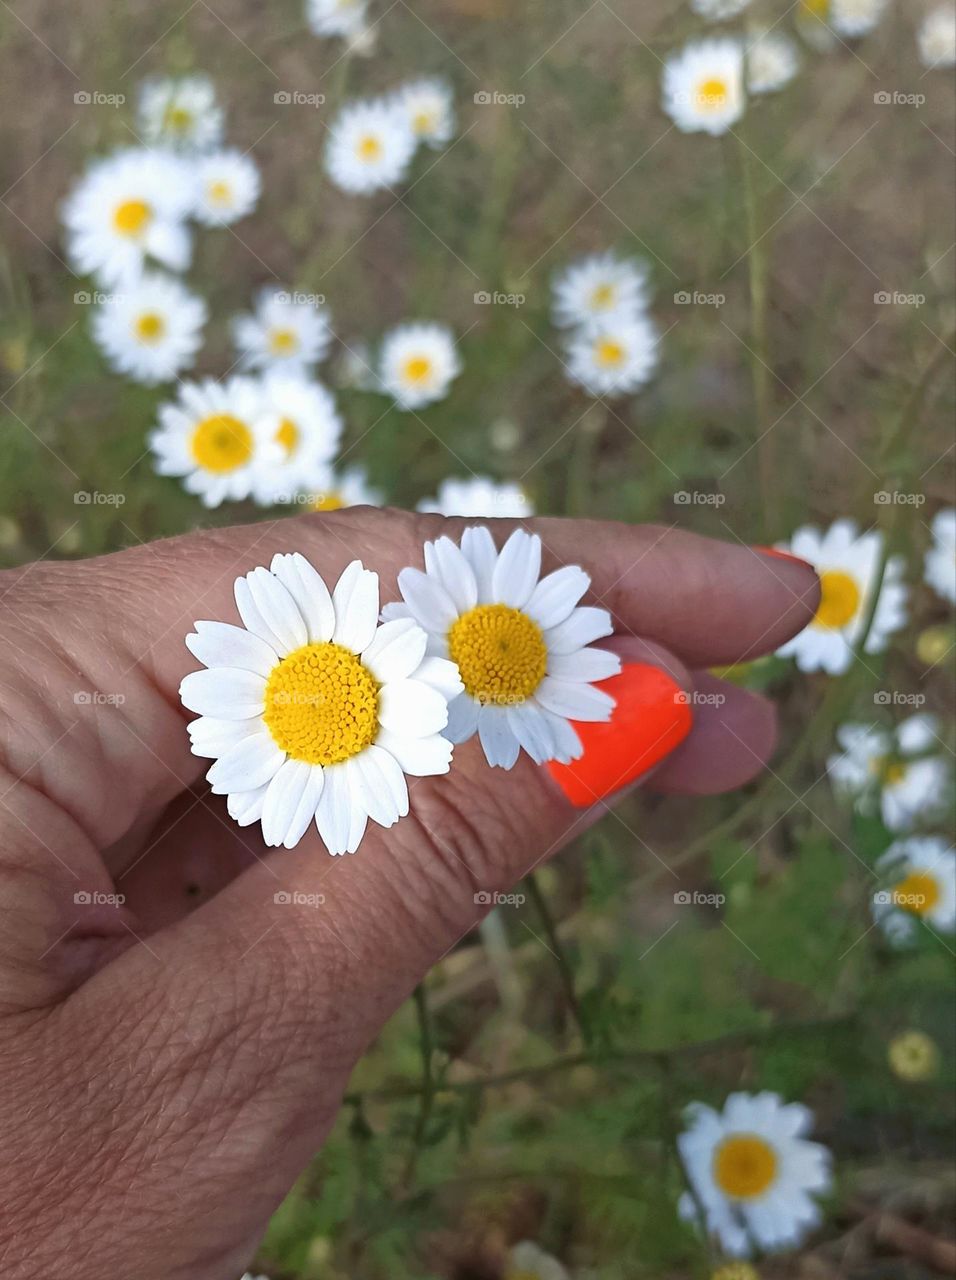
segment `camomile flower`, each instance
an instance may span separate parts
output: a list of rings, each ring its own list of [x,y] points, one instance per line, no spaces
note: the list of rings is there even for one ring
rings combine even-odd
[[[821,1220],[815,1197],[826,1194],[831,1186],[830,1153],[825,1147],[806,1138],[813,1125],[813,1114],[799,1103],[784,1103],[776,1093],[764,1092],[754,1095],[739,1092],[729,1095],[721,1112],[697,1102],[687,1109],[688,1126],[677,1140],[686,1175],[695,1193],[682,1196],[679,1208],[683,1218],[698,1223],[698,1205],[706,1217],[701,1227],[718,1239],[721,1249],[732,1257],[747,1257],[757,1248],[770,1252],[795,1247]]]
[[[392,187],[405,178],[415,150],[416,138],[403,108],[390,101],[375,100],[352,103],[344,108],[330,127],[325,157],[326,172],[335,184],[344,191],[355,194],[367,194]]]
[[[659,338],[655,325],[647,316],[639,314],[599,322],[574,334],[568,343],[566,372],[570,380],[595,397],[624,395],[636,391],[648,381],[657,367]]]
[[[256,469],[251,495],[262,505],[293,501],[297,495],[325,493],[331,485],[331,462],[337,451],[343,428],[332,394],[322,385],[294,371],[279,371],[265,376],[261,385],[263,427],[280,452],[274,461],[265,461]]]
[[[932,836],[909,836],[896,841],[877,862],[876,868],[885,887],[873,895],[872,915],[891,942],[903,946],[915,937],[919,920],[936,930],[952,934],[956,928],[956,852],[943,837]]]
[[[938,1073],[940,1058],[938,1047],[931,1037],[918,1030],[909,1030],[898,1035],[890,1042],[887,1052],[887,1059],[892,1070],[899,1078],[908,1082],[921,1082],[935,1077]]]
[[[806,42],[817,51],[823,53],[831,52],[838,47],[838,41],[828,22],[830,11],[830,0],[798,0],[796,16],[796,25],[799,32]]]
[[[691,0],[691,8],[693,12],[709,21],[723,21],[735,17],[747,8],[752,0]]]
[[[815,616],[804,630],[777,650],[778,656],[792,656],[801,671],[822,670],[836,676],[849,668],[855,646],[862,633],[872,602],[883,545],[882,533],[875,531],[859,534],[852,520],[838,520],[824,534],[809,526],[798,529],[784,550],[812,564],[820,577],[821,599]],[[905,625],[907,589],[903,582],[903,560],[899,557],[889,558],[864,652],[870,654],[884,651],[890,635]]]
[[[272,422],[262,411],[261,387],[250,378],[234,377],[222,383],[209,379],[199,382],[180,383],[178,400],[161,405],[158,412],[159,426],[148,436],[158,474],[182,477],[185,491],[199,496],[206,507],[215,507],[225,500],[240,500],[251,496],[259,468],[281,456],[280,446],[273,440]]]
[[[367,11],[367,0],[306,0],[306,18],[311,29],[316,35],[324,37],[336,36],[346,38],[354,37],[361,34],[366,27]]]
[[[234,317],[233,335],[243,369],[263,370],[285,368],[300,371],[305,367],[320,362],[326,354],[331,341],[331,330],[323,305],[308,296],[266,287],[258,293],[254,314]]]
[[[354,559],[345,569],[331,592],[309,561],[295,553],[274,556],[269,571],[261,566],[235,581],[235,600],[243,626],[199,621],[185,644],[206,669],[188,674],[179,688],[183,704],[201,717],[189,725],[193,754],[215,759],[206,776],[214,794],[227,795],[229,813],[242,827],[260,821],[266,845],[294,848],[313,821],[330,854],[354,853],[371,819],[387,829],[410,811],[406,775],[429,776],[448,772],[453,748],[442,734],[448,720],[448,704],[462,689],[453,663],[426,655],[426,633],[408,618],[379,625],[379,577]]]
[[[62,214],[67,233],[67,248],[74,267],[79,273],[94,275],[106,285],[117,286],[140,275],[147,259],[151,259],[176,272],[189,266],[192,240],[184,222],[193,208],[192,178],[181,160],[166,151],[141,149],[126,149],[94,162],[64,202]]]
[[[931,69],[953,67],[956,63],[956,5],[943,4],[925,14],[920,24],[917,34],[917,43],[920,60],[923,65]]]
[[[369,485],[364,470],[359,467],[351,467],[342,470],[327,481],[327,488],[315,495],[311,509],[320,512],[331,512],[358,505],[382,506],[384,502],[384,496],[379,490]]]
[[[925,582],[943,598],[950,602],[956,602],[956,508],[938,511],[932,522],[932,530],[933,542],[925,557],[924,568]]]
[[[416,140],[438,149],[452,138],[455,126],[453,96],[450,84],[444,80],[436,77],[422,79],[405,85],[396,95],[396,104],[406,115],[407,121]]]
[[[778,91],[791,81],[799,69],[800,59],[796,44],[786,34],[773,30],[761,30],[750,33],[747,40],[745,52],[747,90],[752,94],[758,95]]]
[[[91,324],[93,337],[113,369],[137,382],[152,385],[169,380],[192,364],[202,341],[202,330],[207,318],[207,305],[177,279],[156,273],[147,273],[94,308]]]
[[[837,789],[851,798],[861,812],[870,812],[878,807],[887,828],[896,831],[908,829],[922,815],[938,809],[945,800],[949,788],[950,772],[948,764],[940,755],[926,756],[927,752],[940,746],[936,717],[922,713],[911,716],[899,724],[894,732],[879,725],[846,724],[838,728],[836,738],[843,751],[828,758],[827,770]]]
[[[626,318],[642,311],[648,302],[648,272],[644,263],[632,258],[623,258],[612,252],[587,255],[573,262],[556,277],[553,286],[553,322],[560,327],[577,326],[610,319]]]
[[[442,514],[446,516],[518,518],[524,518],[534,514],[533,506],[521,488],[516,484],[507,482],[503,483],[481,476],[474,476],[466,480],[448,478],[440,484],[436,498],[422,501],[417,506],[417,511]]]
[[[607,610],[577,605],[591,581],[580,567],[566,566],[540,579],[541,539],[517,528],[499,553],[487,527],[467,528],[459,545],[446,536],[424,546],[425,571],[406,567],[397,578],[403,602],[385,606],[383,618],[412,618],[429,633],[429,654],[456,662],[465,690],[451,703],[446,737],[458,744],[477,734],[489,765],[512,769],[522,748],[538,764],[551,760],[567,763],[579,757],[583,749],[571,721],[607,721],[615,700],[594,685],[620,671],[620,659],[610,652],[589,646],[614,631]]]
[[[140,88],[138,108],[138,134],[149,144],[163,144],[186,150],[201,151],[218,146],[223,135],[224,115],[216,100],[215,88],[209,78],[203,75],[189,75],[181,78],[168,78],[147,81]]]
[[[570,1280],[569,1273],[557,1259],[547,1253],[534,1243],[529,1241],[523,1241],[510,1248],[505,1264],[502,1280]]]
[[[828,21],[831,28],[839,37],[856,38],[869,34],[877,26],[888,6],[888,0],[829,0],[829,10]]]
[[[738,40],[730,38],[713,38],[690,43],[665,63],[663,78],[663,109],[683,132],[703,131],[715,136],[725,133],[743,114],[745,104],[743,48]]]
[[[385,336],[381,347],[379,375],[382,387],[404,409],[416,409],[445,398],[451,383],[462,369],[453,333],[446,326],[433,323],[408,323],[396,327]]]
[[[260,195],[260,178],[258,168],[250,157],[236,149],[223,149],[198,158],[195,167],[195,204],[193,215],[198,221],[208,226],[224,226],[235,222],[252,212]]]

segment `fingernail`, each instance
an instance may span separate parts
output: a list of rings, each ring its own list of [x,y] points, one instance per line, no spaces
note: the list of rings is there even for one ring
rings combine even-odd
[[[784,560],[792,562],[810,570],[815,573],[816,571],[813,565],[801,558],[776,548],[764,546],[756,546],[754,549],[760,553]]]
[[[583,809],[618,791],[646,773],[677,747],[690,731],[693,717],[689,698],[676,681],[659,667],[649,664],[633,663],[624,665],[620,673],[597,686],[615,698],[616,704],[610,720],[604,723],[574,723],[584,749],[583,755],[568,766],[552,762],[546,767],[572,804]]]

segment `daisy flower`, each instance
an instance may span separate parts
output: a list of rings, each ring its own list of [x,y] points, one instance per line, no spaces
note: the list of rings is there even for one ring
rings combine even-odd
[[[663,109],[683,132],[703,131],[715,136],[725,133],[742,116],[745,105],[743,49],[739,41],[729,38],[694,41],[666,62],[663,75]]]
[[[796,16],[796,25],[801,35],[810,46],[822,53],[832,52],[839,44],[831,28],[827,25],[830,11],[830,0],[799,0]]]
[[[811,1111],[797,1103],[785,1104],[776,1093],[764,1092],[754,1095],[738,1092],[727,1097],[722,1113],[697,1102],[687,1109],[688,1125],[677,1141],[686,1174],[697,1199],[685,1192],[678,1209],[686,1220],[698,1222],[698,1204],[706,1217],[704,1228],[718,1239],[722,1250],[732,1257],[747,1257],[757,1247],[769,1252],[794,1247],[818,1224],[821,1215],[814,1197],[827,1193],[831,1185],[830,1154],[824,1146],[806,1139],[814,1121]]]
[[[841,37],[856,38],[869,34],[879,23],[888,5],[888,0],[829,0],[829,26]]]
[[[138,133],[148,144],[164,144],[194,151],[201,151],[218,146],[223,135],[224,115],[216,100],[215,88],[204,74],[147,81],[141,86],[138,107]]]
[[[195,167],[195,204],[193,215],[198,221],[208,226],[225,226],[237,221],[253,211],[260,193],[260,176],[256,165],[250,157],[236,149],[224,149],[198,158]]]
[[[537,1245],[529,1241],[523,1241],[513,1246],[509,1251],[504,1270],[502,1280],[570,1280],[569,1273],[558,1260],[544,1251]]]
[[[924,568],[925,581],[944,599],[956,603],[956,508],[938,511],[932,522],[932,530],[933,542],[925,557]]]
[[[170,153],[143,149],[126,149],[93,163],[65,201],[62,214],[67,233],[67,249],[77,272],[94,275],[107,285],[116,286],[139,275],[148,257],[176,272],[190,265],[191,237],[184,223],[194,204],[192,181],[182,162]]]
[[[693,12],[709,21],[723,21],[734,17],[745,10],[750,4],[750,0],[691,0],[691,8]]]
[[[571,721],[607,721],[615,701],[593,685],[619,672],[620,659],[608,651],[588,646],[613,632],[610,616],[604,609],[577,606],[591,580],[580,567],[566,566],[540,579],[541,545],[540,537],[515,529],[499,554],[488,528],[467,528],[458,545],[446,536],[424,546],[425,572],[407,567],[397,577],[403,602],[385,606],[383,618],[412,618],[429,632],[429,654],[456,662],[465,690],[451,703],[446,737],[458,744],[477,734],[489,765],[512,769],[522,747],[537,764],[552,760],[568,763],[583,751]]]
[[[306,19],[312,31],[317,35],[323,37],[335,36],[349,38],[360,35],[366,27],[367,7],[367,0],[306,0]]]
[[[553,322],[560,327],[577,326],[610,319],[626,318],[643,310],[648,301],[648,272],[645,264],[635,259],[622,258],[612,252],[585,256],[570,264],[555,280],[553,286]]]
[[[943,4],[926,13],[921,22],[917,34],[917,43],[920,60],[927,68],[948,68],[956,65],[956,5]]]
[[[474,476],[467,480],[448,478],[440,484],[437,497],[418,503],[417,511],[437,513],[447,516],[516,518],[521,519],[534,514],[533,506],[521,488],[513,483],[501,483],[482,476]]]
[[[636,391],[647,382],[655,370],[658,362],[658,335],[655,325],[646,315],[602,321],[575,334],[569,341],[566,372],[571,382],[579,385],[591,396],[618,396]]]
[[[261,385],[263,427],[280,452],[274,462],[264,462],[256,471],[251,494],[259,504],[266,505],[291,501],[299,494],[325,493],[330,486],[332,461],[337,451],[343,428],[332,394],[322,385],[294,371],[279,371],[266,376]]]
[[[201,717],[189,726],[193,753],[216,760],[206,775],[214,793],[228,796],[228,812],[242,827],[260,821],[266,845],[294,848],[313,821],[330,855],[356,852],[370,818],[387,829],[410,811],[406,774],[418,777],[447,773],[453,749],[441,733],[448,721],[448,703],[463,687],[451,662],[426,655],[426,633],[408,618],[379,625],[379,577],[354,559],[331,591],[309,561],[297,553],[274,556],[269,570],[260,567],[235,581],[235,600],[243,626],[199,621],[185,644],[206,669],[188,674],[179,688],[183,704]]]
[[[416,409],[444,398],[452,381],[462,369],[453,333],[445,326],[433,323],[408,323],[391,330],[384,338],[381,349],[379,375],[382,388],[395,399],[401,409]]]
[[[796,44],[784,33],[769,30],[753,32],[748,38],[745,52],[747,91],[756,95],[778,91],[791,81],[799,69],[800,59]]]
[[[91,326],[94,339],[113,369],[137,382],[152,385],[169,380],[192,364],[202,341],[202,330],[207,318],[207,305],[177,279],[156,273],[146,273],[122,292],[108,298],[94,310]]]
[[[331,341],[331,329],[323,307],[304,296],[266,287],[258,294],[254,314],[234,317],[233,335],[243,369],[263,370],[285,368],[301,371],[303,367],[320,362],[326,354]]]
[[[263,413],[261,388],[250,378],[234,377],[223,383],[208,379],[201,382],[180,383],[178,400],[159,406],[159,426],[148,437],[158,474],[182,477],[185,491],[199,496],[206,507],[217,507],[224,499],[239,500],[249,497],[255,485],[258,471],[264,463],[271,463],[282,454],[273,438],[272,423]]]
[[[330,127],[325,159],[326,171],[334,183],[344,191],[355,194],[369,194],[380,189],[390,188],[404,179],[415,150],[416,138],[404,110],[393,102],[379,100],[358,102],[346,106]]]
[[[956,852],[945,838],[908,836],[896,841],[877,862],[876,867],[887,887],[873,895],[872,916],[892,943],[902,945],[914,940],[920,919],[936,930],[952,934],[956,928]]]
[[[330,512],[358,505],[382,506],[384,502],[384,496],[380,491],[369,485],[364,470],[358,467],[351,467],[343,470],[329,480],[325,491],[316,496],[311,509],[320,512]]]
[[[452,138],[455,126],[454,110],[452,90],[448,82],[439,78],[425,78],[405,85],[397,94],[395,100],[399,109],[404,112],[415,139],[434,148],[439,148]]]
[[[853,520],[838,520],[824,534],[809,525],[796,531],[789,545],[779,548],[807,561],[814,566],[820,578],[821,598],[816,615],[804,630],[777,650],[778,656],[793,656],[799,669],[806,672],[820,670],[836,675],[846,671],[852,662],[854,647],[861,635],[871,606],[883,545],[882,534],[876,530],[859,535]],[[904,566],[901,557],[890,557],[865,647],[867,654],[883,652],[890,636],[905,624],[907,590],[902,580]]]
[[[922,814],[939,808],[946,798],[950,779],[950,768],[941,756],[926,756],[928,751],[939,746],[936,717],[918,713],[901,722],[894,732],[877,725],[845,724],[837,730],[837,740],[843,752],[828,759],[827,770],[837,789],[854,800],[863,813],[879,807],[886,828],[896,831],[908,829]]]
[[[890,1067],[899,1078],[909,1082],[919,1082],[931,1079],[938,1074],[940,1059],[939,1050],[932,1038],[919,1030],[910,1030],[900,1034],[891,1041],[888,1047],[887,1056]]]

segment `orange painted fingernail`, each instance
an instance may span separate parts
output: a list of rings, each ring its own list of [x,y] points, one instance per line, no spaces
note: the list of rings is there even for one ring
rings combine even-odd
[[[816,573],[814,566],[807,561],[801,558],[776,548],[765,546],[756,546],[754,549],[763,554],[771,556],[798,564]]]
[[[599,683],[597,687],[615,697],[616,705],[609,722],[600,723],[575,722],[574,726],[584,748],[583,756],[568,765],[552,762],[546,767],[572,804],[583,809],[616,792],[646,773],[677,747],[690,731],[693,718],[689,697],[675,680],[659,667],[650,664],[626,663],[619,674]]]

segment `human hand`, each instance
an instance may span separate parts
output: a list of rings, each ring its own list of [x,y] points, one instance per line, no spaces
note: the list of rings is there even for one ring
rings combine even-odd
[[[85,562],[35,565],[0,575],[0,680],[5,691],[0,818],[0,1060],[3,1064],[0,1262],[12,1280],[69,1274],[73,1280],[129,1275],[139,1280],[228,1280],[247,1264],[271,1214],[329,1131],[352,1067],[381,1026],[427,971],[485,913],[484,895],[504,890],[602,815],[610,798],[654,766],[654,788],[698,794],[735,788],[758,772],[774,747],[774,715],[767,701],[708,676],[704,669],[773,651],[811,618],[818,597],[815,574],[800,563],[660,528],[552,520],[528,521],[544,542],[545,569],[580,562],[593,578],[591,601],[611,610],[625,672],[617,681],[618,710],[571,783],[522,757],[513,771],[489,770],[476,740],[457,748],[450,776],[411,781],[411,814],[387,832],[372,827],[355,857],[329,859],[313,829],[293,852],[267,850],[253,829],[236,828],[200,779],[209,763],[191,755],[177,688],[195,664],[182,642],[197,617],[234,620],[233,579],[281,551],[301,550],[329,581],[357,556],[379,572],[385,599],[395,599],[398,569],[421,564],[422,541],[447,531],[456,537],[467,522],[356,508],[345,512],[194,534]],[[490,522],[499,547],[512,522]],[[687,705],[690,690],[722,695]]]

